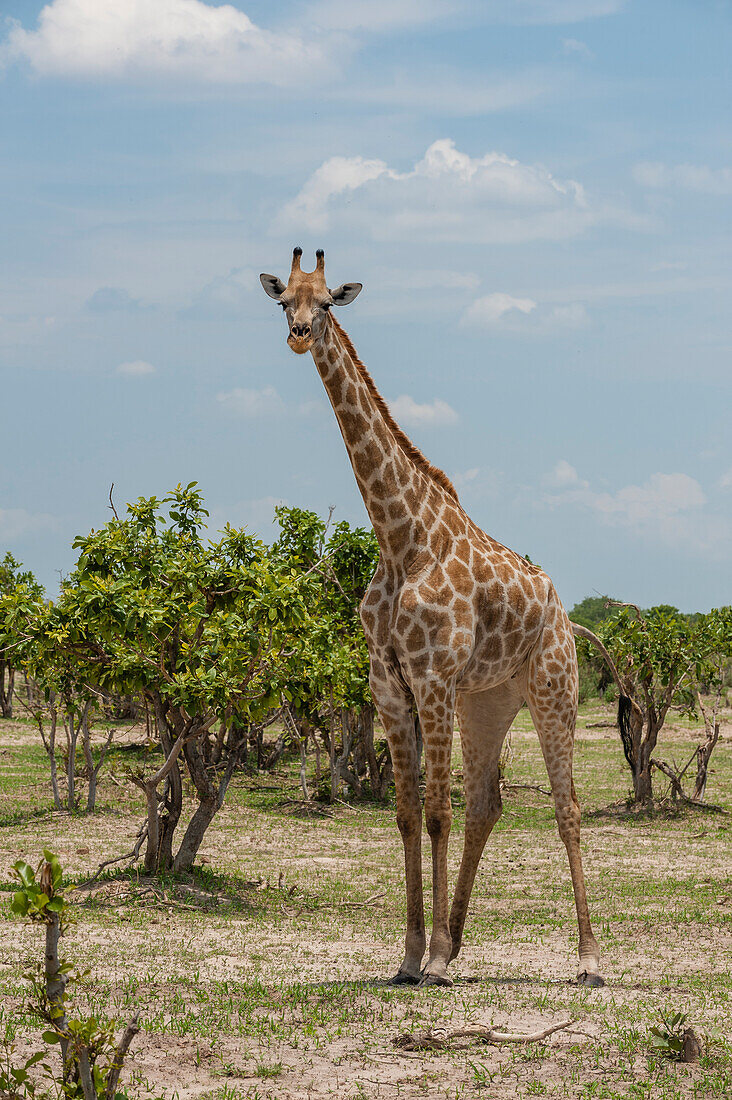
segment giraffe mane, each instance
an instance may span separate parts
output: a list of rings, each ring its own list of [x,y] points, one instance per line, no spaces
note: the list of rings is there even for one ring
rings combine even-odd
[[[365,365],[360,359],[350,338],[334,316],[330,313],[330,320],[366,386],[384,422],[391,431],[398,445],[406,456],[422,471],[451,496],[455,501],[459,502],[457,490],[446,474],[438,467],[431,463],[400,427],[392,416],[387,403],[378,390],[372,377]]]

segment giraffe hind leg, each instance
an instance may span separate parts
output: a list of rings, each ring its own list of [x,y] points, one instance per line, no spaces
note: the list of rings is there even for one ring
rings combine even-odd
[[[542,750],[555,804],[555,814],[559,833],[567,851],[579,930],[579,964],[577,982],[588,986],[601,986],[605,984],[599,972],[599,947],[591,927],[580,847],[580,810],[572,778],[573,747],[577,708],[577,670],[571,633],[565,645],[561,619],[549,636],[549,643],[531,657],[527,674],[526,697]]]
[[[468,906],[478,866],[488,838],[502,811],[502,803],[499,786],[499,761],[505,737],[523,701],[522,693],[513,680],[486,691],[457,696],[457,712],[463,753],[466,811],[463,853],[450,914],[450,929],[452,940],[451,960],[460,952]]]

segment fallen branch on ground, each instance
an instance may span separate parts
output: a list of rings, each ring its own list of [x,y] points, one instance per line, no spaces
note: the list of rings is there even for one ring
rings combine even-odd
[[[517,790],[519,789],[536,791],[546,796],[551,796],[552,792],[538,785],[526,784],[502,784],[502,790]]]
[[[349,902],[341,903],[341,908],[368,908],[370,905],[386,896],[387,891],[385,891],[372,895],[363,902]]]
[[[412,1033],[404,1033],[393,1040],[394,1045],[405,1050],[445,1049],[453,1040],[461,1038],[476,1038],[488,1044],[515,1043],[528,1043],[542,1041],[554,1033],[568,1028],[578,1020],[570,1019],[560,1024],[554,1025],[534,1033],[522,1034],[503,1032],[484,1025],[474,1025],[454,1030],[449,1030],[441,1028]]]
[[[103,862],[98,866],[97,870],[91,878],[73,887],[74,890],[88,889],[100,876],[106,868],[120,862],[129,861],[130,865],[137,861],[143,844],[148,834],[147,821],[140,828],[138,832],[135,845],[131,851],[121,856]]]

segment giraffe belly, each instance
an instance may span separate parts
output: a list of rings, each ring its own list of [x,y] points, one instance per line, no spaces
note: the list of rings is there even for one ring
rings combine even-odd
[[[457,690],[463,693],[479,692],[492,688],[507,681],[518,674],[524,665],[532,646],[515,653],[497,659],[488,657],[477,650],[457,680],[456,685]]]

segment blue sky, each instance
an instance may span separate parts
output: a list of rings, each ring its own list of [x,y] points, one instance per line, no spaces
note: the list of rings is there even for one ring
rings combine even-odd
[[[258,286],[260,270],[287,276],[292,246],[324,247],[330,285],[358,279],[365,290],[339,317],[409,435],[457,482],[466,509],[489,533],[545,566],[569,606],[589,593],[606,592],[646,605],[665,601],[691,611],[731,601],[732,453],[730,430],[732,128],[730,121],[731,5],[725,0],[483,0],[299,0],[218,5],[197,0],[3,0],[0,30],[0,220],[0,554],[9,548],[53,590],[73,561],[72,538],[106,521],[110,483],[118,504],[198,479],[216,525],[231,521],[271,537],[272,506],[281,501],[366,522],[343,444],[311,359],[288,352],[281,313]]]

